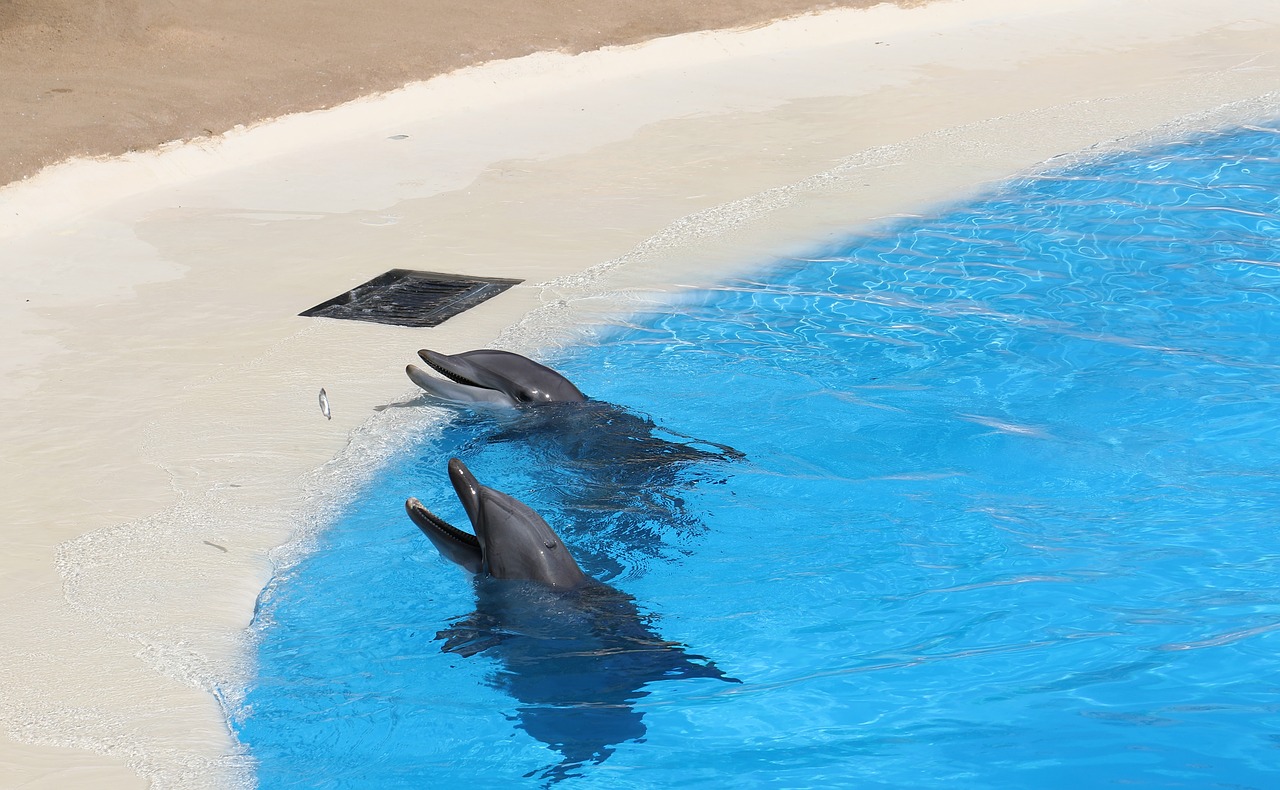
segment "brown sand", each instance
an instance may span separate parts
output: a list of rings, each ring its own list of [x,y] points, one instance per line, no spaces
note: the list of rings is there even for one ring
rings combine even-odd
[[[874,6],[878,0],[652,0],[648,2],[553,0],[475,0],[465,3],[440,0],[310,0],[300,3],[200,0],[178,4],[164,0],[2,0],[0,12],[0,127],[10,132],[0,136],[0,184],[31,176],[45,166],[76,156],[116,155],[132,150],[148,150],[166,142],[218,135],[238,125],[291,113],[321,109],[474,64],[547,50],[579,52],[691,31],[756,26],[770,20],[826,8]]]

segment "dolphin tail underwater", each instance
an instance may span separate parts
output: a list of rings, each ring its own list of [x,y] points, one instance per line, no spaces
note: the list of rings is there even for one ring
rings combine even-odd
[[[427,366],[444,378],[437,377],[414,365],[406,366],[407,376],[423,390],[439,398],[465,404],[490,404],[506,406],[541,403],[580,402],[588,399],[571,381],[552,369],[518,354],[501,350],[483,349],[449,355],[422,348],[418,353]]]

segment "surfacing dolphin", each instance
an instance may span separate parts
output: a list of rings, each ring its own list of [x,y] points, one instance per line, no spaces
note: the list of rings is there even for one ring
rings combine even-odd
[[[504,406],[567,402],[581,402],[587,399],[574,384],[557,372],[523,356],[507,351],[484,349],[449,355],[423,349],[418,352],[420,358],[433,370],[446,379],[438,378],[413,365],[407,365],[406,372],[412,381],[427,392],[440,398],[464,404],[492,404]]]
[[[472,534],[456,528],[426,509],[416,498],[405,502],[408,515],[444,556],[476,575],[477,609],[438,633],[443,651],[465,656],[486,652],[504,665],[489,682],[518,700],[517,716],[521,729],[561,754],[561,761],[541,775],[552,783],[574,775],[584,764],[604,762],[619,743],[642,738],[647,730],[633,704],[649,693],[641,689],[650,682],[688,678],[709,678],[738,683],[701,656],[685,653],[680,644],[664,640],[650,625],[651,617],[639,613],[632,597],[585,574],[551,527],[532,509],[509,495],[481,485],[459,459],[451,459],[447,468],[453,487],[476,532]]]

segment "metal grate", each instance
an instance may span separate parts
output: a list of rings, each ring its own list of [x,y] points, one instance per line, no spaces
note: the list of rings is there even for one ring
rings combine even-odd
[[[316,316],[415,327],[431,327],[436,326],[523,281],[514,279],[467,277],[456,275],[399,269],[393,269],[347,292],[303,312],[300,316]]]

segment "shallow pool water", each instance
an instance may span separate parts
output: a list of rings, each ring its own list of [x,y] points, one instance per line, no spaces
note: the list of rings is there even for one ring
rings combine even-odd
[[[666,310],[591,329],[588,341],[551,361],[601,404],[517,418],[467,414],[395,463],[264,593],[258,624],[260,670],[233,722],[265,788],[304,787],[1002,787],[1275,787],[1280,780],[1280,131],[1257,125],[1077,164],[1004,184],[977,202],[895,224],[769,271],[681,297]],[[604,657],[485,619],[484,590],[439,556],[403,513],[403,500],[414,495],[455,524],[467,524],[444,472],[448,457],[461,457],[483,483],[517,496],[543,515],[591,572],[634,600],[621,619],[667,645],[640,662],[615,643]],[[470,638],[474,655],[441,649]]]

